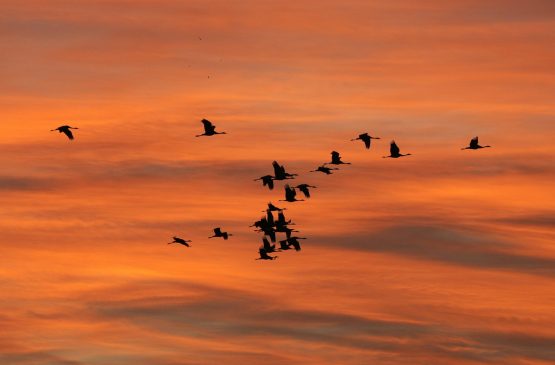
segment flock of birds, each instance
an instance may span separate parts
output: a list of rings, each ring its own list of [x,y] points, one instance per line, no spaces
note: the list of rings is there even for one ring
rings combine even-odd
[[[292,235],[298,231],[288,226],[295,225],[291,220],[287,220],[284,213],[285,208],[280,208],[269,202],[265,211],[266,215],[262,217],[251,226],[258,232],[263,233],[262,244],[258,249],[259,257],[255,260],[273,260],[278,257],[269,254],[293,249],[297,251],[301,250],[300,241],[308,238]],[[274,175],[267,174],[253,181],[261,181],[263,186],[270,190],[274,190],[274,181],[281,181],[294,179],[299,174],[292,174],[287,172],[284,166],[273,160]],[[307,200],[311,197],[310,190],[318,187],[304,183],[293,186],[285,183],[285,197],[282,201],[291,203],[301,201],[305,199],[297,199],[297,188]],[[336,167],[329,167],[329,165],[337,166],[352,163],[342,161],[340,153],[336,151],[331,151],[331,161],[323,164],[309,172],[319,172],[329,175],[335,170],[340,170]],[[201,119],[205,132],[196,136],[196,137],[226,134],[226,132],[217,132],[214,124],[206,119]],[[400,149],[394,140],[390,144],[390,155],[382,158],[398,158],[412,155],[410,153],[404,154],[400,153]],[[363,141],[366,149],[370,149],[372,139],[381,139],[371,136],[367,133],[363,133],[350,141]],[[75,140],[71,129],[79,129],[68,125],[64,125],[51,130],[66,134],[70,140]],[[492,146],[487,145],[483,146],[479,145],[478,137],[473,137],[467,147],[460,148],[464,150],[475,150]],[[213,235],[207,238],[222,238],[227,241],[232,234],[221,230],[220,226],[216,227]],[[188,247],[192,241],[175,236],[170,244],[176,243]],[[284,235],[281,240],[277,240],[277,232]],[[277,218],[273,215],[277,211]],[[275,247],[279,241],[279,248]]]

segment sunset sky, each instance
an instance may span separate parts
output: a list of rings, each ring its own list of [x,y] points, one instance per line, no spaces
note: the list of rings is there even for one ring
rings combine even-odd
[[[413,365],[452,364],[547,365],[555,362],[555,0],[351,0],[241,1],[179,0],[0,0],[0,365]],[[301,252],[280,252],[276,261],[256,261],[262,235],[247,227],[261,217],[268,201],[287,207],[286,214],[307,239]],[[301,176],[292,182],[317,185],[309,201],[285,204],[282,181],[271,192],[252,179],[271,173],[274,159]],[[344,160],[353,163],[330,176],[308,172],[329,159],[332,149],[341,152]],[[195,138],[202,130],[201,118],[212,120],[227,135]],[[393,138],[410,157],[383,160]],[[363,131],[379,137],[367,151],[361,142],[349,141]],[[65,124],[77,127],[74,141],[49,130]],[[476,134],[491,149],[460,151]],[[206,239],[218,225],[233,234],[229,241]],[[166,244],[174,235],[193,240],[191,248]]]

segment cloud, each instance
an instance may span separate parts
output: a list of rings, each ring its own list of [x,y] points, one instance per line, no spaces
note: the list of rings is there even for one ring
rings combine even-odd
[[[411,257],[415,258],[484,269],[490,269],[513,270],[531,274],[553,276],[555,275],[555,258],[526,255],[510,251],[516,247],[510,242],[484,233],[479,231],[461,227],[455,228],[438,225],[408,224],[410,225],[394,225],[381,230],[353,236],[321,237],[313,237],[314,241],[322,244],[340,249],[352,249],[373,252],[380,252]]]

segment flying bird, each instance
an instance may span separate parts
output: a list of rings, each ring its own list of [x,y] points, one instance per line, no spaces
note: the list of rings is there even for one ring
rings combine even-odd
[[[255,259],[258,260],[274,260],[278,258],[278,256],[272,256],[268,255],[268,254],[264,248],[259,248],[259,252],[260,258]]]
[[[307,184],[301,184],[296,186],[296,188],[297,188],[303,193],[306,198],[310,198],[310,193],[309,188],[317,188],[316,186],[312,186]]]
[[[285,200],[279,200],[282,201],[292,202],[301,201],[305,201],[303,200],[296,199],[296,191],[293,187],[292,189],[287,183],[284,188],[285,190]]]
[[[201,121],[203,124],[205,133],[198,135],[196,135],[196,137],[205,136],[212,136],[218,134],[226,134],[226,132],[216,132],[215,130],[216,126],[212,124],[213,123],[206,119],[202,119]]]
[[[274,170],[274,180],[280,180],[293,179],[295,175],[296,176],[299,174],[293,174],[287,173],[283,165],[279,165],[278,161],[273,161],[272,163]]]
[[[470,149],[476,150],[476,149],[492,147],[488,145],[484,146],[480,146],[478,143],[478,136],[477,136],[473,138],[472,138],[468,146],[464,148],[461,148],[461,150]]]
[[[369,149],[371,145],[371,139],[381,139],[378,137],[373,137],[371,136],[367,133],[363,133],[358,136],[358,138],[352,139],[350,140],[353,141],[360,140],[364,142],[366,149]]]
[[[381,156],[384,158],[397,158],[411,155],[410,153],[406,154],[401,154],[400,151],[399,147],[397,145],[394,140],[392,140],[390,146],[390,155],[388,156]]]
[[[216,228],[214,228],[214,235],[207,238],[216,238],[221,237],[225,239],[223,240],[228,240],[228,237],[231,236],[232,236],[232,234],[228,234],[228,232],[222,232],[220,227]]]
[[[331,154],[332,159],[331,162],[325,164],[341,165],[339,164],[352,164],[348,162],[343,162],[341,159],[340,153],[336,151],[332,151]]]
[[[257,179],[254,179],[254,181],[258,181],[261,180],[263,184],[263,186],[268,186],[269,190],[273,190],[274,186],[273,176],[269,175],[265,175]]]
[[[183,245],[187,247],[189,247],[191,246],[187,243],[189,242],[193,242],[190,240],[185,240],[181,238],[174,236],[173,239],[174,241],[167,243],[170,244],[177,243]]]
[[[330,168],[323,165],[321,166],[319,166],[316,170],[312,170],[309,172],[320,172],[324,173],[328,175],[332,174],[332,170],[338,170],[338,168]]]
[[[269,241],[265,237],[262,238],[263,242],[263,247],[262,247],[266,253],[271,253],[276,251],[275,248],[275,244],[273,245],[271,245]]]
[[[291,237],[287,238],[287,242],[289,246],[293,246],[297,252],[301,250],[300,242],[297,240],[301,239],[305,239],[307,238],[294,236],[295,237]],[[281,242],[280,243],[281,245]]]
[[[287,209],[285,208],[280,208],[274,205],[270,202],[268,204],[268,209],[271,211],[281,211]]]
[[[68,125],[64,125],[57,128],[50,130],[53,131],[59,131],[59,133],[63,133],[71,140],[75,139],[71,130],[72,129],[80,129],[76,127],[72,127]]]

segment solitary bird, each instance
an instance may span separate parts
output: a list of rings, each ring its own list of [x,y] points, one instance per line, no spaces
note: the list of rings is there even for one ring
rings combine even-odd
[[[352,164],[348,162],[343,162],[341,159],[340,153],[336,151],[332,151],[331,154],[332,159],[331,162],[327,163],[328,164],[338,165],[343,164]]]
[[[273,176],[269,175],[266,175],[254,180],[255,181],[261,180],[263,184],[263,186],[268,186],[269,190],[273,190],[274,187]]]
[[[296,191],[293,187],[292,189],[287,183],[284,188],[285,190],[285,200],[279,200],[282,201],[292,202],[301,201],[305,201],[303,200],[296,199]]]
[[[216,228],[214,228],[214,235],[207,238],[216,238],[221,237],[225,239],[223,240],[227,240],[229,236],[232,236],[232,234],[228,234],[228,232],[222,232],[220,227]]]
[[[371,145],[371,139],[381,139],[378,137],[373,137],[371,136],[367,133],[363,133],[358,136],[358,138],[352,139],[350,140],[353,141],[360,140],[364,142],[366,149],[369,149]]]
[[[174,236],[173,239],[174,241],[167,243],[170,244],[177,243],[183,245],[187,247],[189,247],[191,246],[187,243],[189,242],[193,242],[190,240],[185,240],[181,238]]]
[[[410,153],[406,154],[401,154],[400,151],[399,147],[397,145],[394,140],[392,140],[390,146],[390,155],[388,156],[381,156],[384,158],[397,158],[411,155]]]
[[[259,248],[259,252],[260,258],[255,259],[258,260],[274,260],[278,258],[278,256],[271,256],[266,252],[264,248]]]
[[[53,131],[59,131],[59,133],[63,133],[71,140],[75,139],[74,138],[73,134],[71,131],[71,129],[80,129],[76,127],[72,127],[68,125],[64,125],[57,128],[50,130]]]
[[[279,165],[278,161],[273,161],[272,163],[274,170],[274,180],[278,180],[293,179],[298,174],[293,174],[287,173],[283,165]]]
[[[306,198],[310,198],[310,193],[309,188],[317,188],[316,186],[312,186],[307,184],[301,184],[296,186],[296,188],[297,188],[303,193]]]
[[[477,136],[473,138],[472,138],[468,146],[464,148],[461,148],[461,150],[470,149],[476,150],[476,149],[492,147],[488,145],[484,146],[480,146],[478,143],[478,136]]]
[[[319,166],[316,170],[312,170],[309,172],[322,172],[328,175],[331,174],[332,174],[332,170],[338,170],[338,168],[330,168],[323,165],[321,166]]]
[[[218,134],[226,134],[226,132],[216,132],[215,130],[216,126],[212,124],[213,123],[206,119],[202,119],[201,121],[203,124],[205,132],[203,134],[197,135],[196,136],[196,137],[205,136],[212,136]]]

